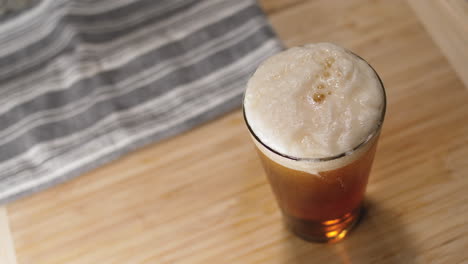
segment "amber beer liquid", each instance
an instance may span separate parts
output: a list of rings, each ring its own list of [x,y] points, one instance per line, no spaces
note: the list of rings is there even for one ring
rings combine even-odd
[[[295,234],[309,241],[326,242],[334,242],[343,239],[358,220],[385,112],[385,94],[383,86],[377,74],[364,60],[352,53],[336,45],[327,43],[318,43],[290,49],[267,59],[257,70],[248,83],[244,99],[244,116],[266,174],[286,224]]]
[[[293,232],[307,240],[322,242],[333,242],[343,239],[359,218],[360,208],[364,195],[377,143],[371,141],[372,146],[356,161],[337,169],[321,172],[319,177],[306,172],[290,169],[270,159],[259,150],[259,155],[278,203],[283,213],[285,222]]]

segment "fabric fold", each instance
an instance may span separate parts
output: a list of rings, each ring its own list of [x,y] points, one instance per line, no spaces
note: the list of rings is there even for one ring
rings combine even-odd
[[[142,0],[96,0],[92,1],[72,0],[41,0],[19,14],[1,19],[0,30],[0,202],[4,203],[75,177],[142,146],[180,133],[240,106],[242,94],[246,81],[260,62],[282,48],[260,7],[252,0],[169,0],[158,1]]]

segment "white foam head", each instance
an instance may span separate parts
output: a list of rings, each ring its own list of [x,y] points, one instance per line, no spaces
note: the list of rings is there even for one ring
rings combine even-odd
[[[363,60],[346,50],[336,45],[328,43],[318,43],[289,49],[273,56],[262,63],[248,82],[244,102],[244,108],[248,124],[259,139],[266,145],[280,153],[299,158],[323,158],[335,156],[352,150],[369,137],[379,124],[385,103],[383,88],[373,69]],[[350,161],[348,156],[346,161],[336,161],[333,167]],[[318,171],[312,167],[309,171]],[[267,150],[259,146],[262,151]]]

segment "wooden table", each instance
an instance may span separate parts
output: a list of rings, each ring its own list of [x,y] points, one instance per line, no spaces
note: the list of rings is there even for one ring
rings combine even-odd
[[[418,17],[405,1],[344,0],[340,1],[262,0],[262,4],[279,36],[287,46],[322,41],[336,42],[351,49],[369,61],[383,78],[388,94],[388,112],[367,192],[367,212],[363,220],[345,241],[334,245],[307,243],[288,233],[281,224],[280,215],[247,133],[239,110],[182,135],[144,148],[79,178],[8,205],[7,211],[18,262],[22,264],[89,263],[468,263],[468,91],[460,79],[468,80],[468,61],[459,59],[468,48],[467,35],[459,36],[458,48],[443,47],[444,56],[419,21],[420,16],[438,44],[448,43],[444,34],[458,39],[451,31],[464,32],[468,24],[466,15],[461,26],[443,30],[444,23],[432,23],[430,13],[458,4],[463,6],[461,15],[466,11],[466,1],[433,1],[421,8],[425,1],[411,1]],[[0,241],[4,259],[1,263],[15,263],[14,256],[8,249],[8,227],[0,209]],[[431,23],[440,26],[431,31]],[[447,16],[438,19],[452,19]]]

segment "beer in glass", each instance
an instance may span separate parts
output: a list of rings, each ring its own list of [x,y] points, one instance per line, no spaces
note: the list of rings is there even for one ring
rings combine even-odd
[[[353,53],[337,45],[328,43],[319,43],[292,48],[274,55],[262,63],[249,81],[245,92],[243,107],[245,121],[255,144],[257,151],[286,224],[295,234],[309,241],[330,242],[338,241],[345,237],[358,219],[385,112],[386,104],[385,91],[379,76],[367,62]]]

